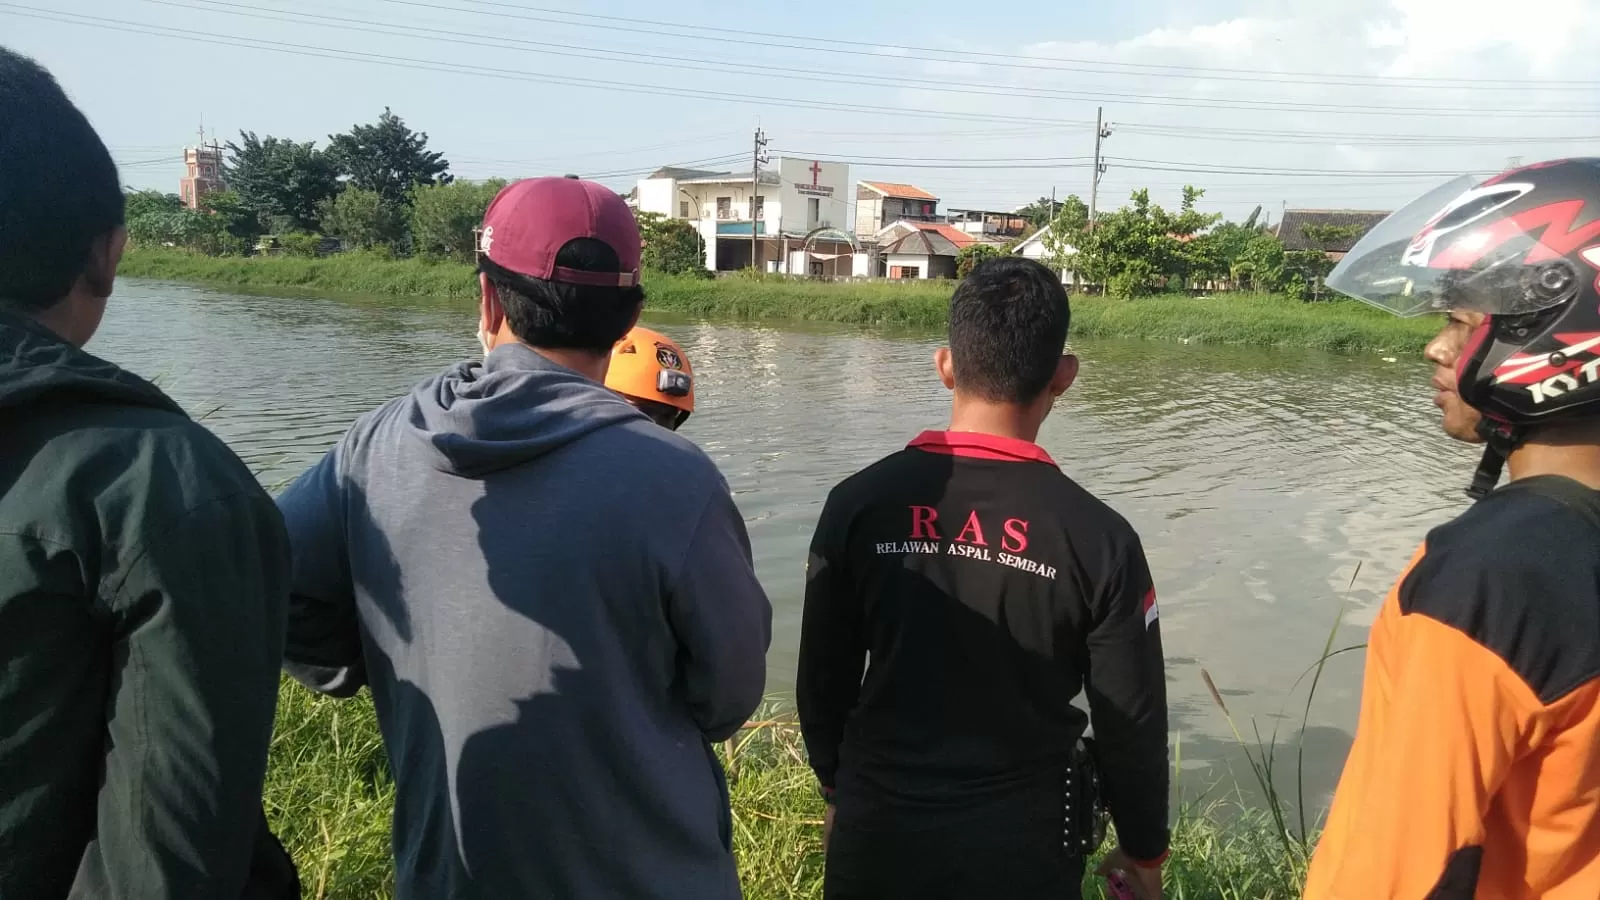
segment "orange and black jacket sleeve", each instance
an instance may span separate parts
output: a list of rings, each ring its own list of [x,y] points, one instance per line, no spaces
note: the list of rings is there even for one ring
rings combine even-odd
[[[1562,747],[1600,713],[1596,703],[1595,567],[1577,557],[1595,555],[1573,539],[1559,509],[1547,502],[1511,493],[1485,501],[1452,524],[1436,529],[1384,604],[1371,632],[1358,731],[1307,881],[1306,900],[1385,900],[1389,898],[1468,898],[1537,876],[1539,849],[1535,808],[1552,790],[1569,797],[1597,790],[1589,752],[1564,753]],[[1516,862],[1503,883],[1492,868]]]

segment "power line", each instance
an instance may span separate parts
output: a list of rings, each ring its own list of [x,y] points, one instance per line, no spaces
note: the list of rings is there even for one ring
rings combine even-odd
[[[1456,135],[1385,135],[1335,132],[1298,132],[1175,126],[1149,126],[1132,123],[1118,123],[1129,133],[1145,136],[1199,140],[1237,142],[1242,139],[1259,144],[1291,144],[1324,145],[1331,143],[1365,146],[1406,148],[1411,147],[1482,147],[1488,145],[1528,145],[1573,143],[1590,144],[1600,143],[1600,135],[1526,135],[1522,136]]]
[[[153,36],[182,39],[187,41],[348,62],[363,62],[397,68],[497,79],[600,89],[624,89],[634,93],[720,101],[767,107],[776,104],[823,111],[868,114],[877,117],[891,116],[973,122],[1005,122],[1036,125],[1041,123],[1076,124],[1059,120],[1041,120],[1035,116],[986,114],[835,103],[783,97],[755,97],[743,94],[584,78],[555,76],[542,73],[511,70],[258,39],[70,13],[41,12],[9,3],[0,3],[0,13],[9,15],[125,33],[130,31]]]
[[[377,0],[385,3],[442,11],[459,12],[627,32],[775,48],[867,56],[882,61],[900,58],[880,52],[886,50],[920,54],[939,54],[966,58],[932,60],[1032,70],[1083,71],[1105,74],[1190,78],[1198,72],[1216,80],[1244,80],[1327,85],[1435,87],[1449,88],[1474,87],[1510,90],[1535,86],[1565,89],[1586,89],[1600,86],[1600,81],[1584,80],[1479,79],[1269,71],[1231,68],[1042,57],[781,34],[599,14],[575,12],[484,0],[463,0],[473,5],[515,11],[524,14],[490,13],[416,0]],[[630,27],[614,24],[601,26],[525,14],[529,12],[649,27]],[[694,34],[662,35],[657,29],[661,27],[738,36],[711,38]],[[803,41],[824,46],[814,46],[752,41],[750,37]],[[1129,72],[1106,72],[1107,65],[1137,70]],[[859,50],[836,49],[829,46],[868,48]],[[1040,65],[1015,61],[1056,64]],[[1315,79],[1297,82],[1293,79]]]
[[[388,23],[378,25],[358,19],[299,12],[265,14],[252,7],[220,0],[143,0],[151,4],[268,21],[299,23],[315,21],[343,30],[400,37],[424,37],[431,41],[501,49],[520,44],[519,49],[539,48],[542,54],[606,61],[634,62],[645,58],[665,67],[722,74],[742,74],[833,83],[844,77],[877,86],[935,90],[940,93],[1024,99],[1063,99],[1095,101],[1113,98],[1129,104],[1180,108],[1265,110],[1346,114],[1445,117],[1468,115],[1492,115],[1515,118],[1568,118],[1586,114],[1579,112],[1548,113],[1521,107],[1510,109],[1482,109],[1332,104],[1266,99],[1212,99],[1110,91],[1091,92],[1017,86],[994,89],[951,85],[948,81],[866,73],[816,74],[814,69],[801,69],[764,64],[753,65],[574,45]],[[1587,115],[1600,115],[1600,110],[1591,110]]]
[[[1403,171],[1300,169],[1289,169],[1285,167],[1263,167],[1205,163],[1193,163],[1120,157],[1113,160],[1118,168],[1148,171],[1180,171],[1198,174],[1237,174],[1306,176],[1398,178],[1411,177],[1419,178],[1432,177],[1450,178],[1463,174],[1459,170],[1449,171]]]
[[[1455,171],[1294,169],[1287,167],[1267,167],[1214,163],[1193,163],[1125,157],[1107,157],[1108,161],[1120,169],[1137,169],[1188,171],[1200,174],[1235,174],[1273,176],[1307,176],[1396,178],[1452,177],[1462,173]],[[891,166],[900,168],[992,169],[1067,168],[1089,168],[1088,157],[960,158],[904,157],[855,157],[838,154],[785,150],[786,155],[856,164]]]

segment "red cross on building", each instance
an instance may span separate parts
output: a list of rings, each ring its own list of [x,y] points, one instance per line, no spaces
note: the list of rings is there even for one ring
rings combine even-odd
[[[818,186],[818,179],[821,169],[820,162],[814,161],[810,170],[813,175],[813,187]]]

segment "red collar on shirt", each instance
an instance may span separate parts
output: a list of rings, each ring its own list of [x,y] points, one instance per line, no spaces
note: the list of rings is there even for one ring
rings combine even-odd
[[[1040,462],[1054,466],[1055,462],[1045,450],[1033,443],[1017,439],[975,432],[933,431],[929,430],[922,433],[909,443],[908,447],[938,454],[986,460]]]

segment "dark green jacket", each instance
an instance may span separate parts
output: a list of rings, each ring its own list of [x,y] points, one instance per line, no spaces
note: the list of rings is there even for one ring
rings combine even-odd
[[[265,831],[260,797],[272,725],[285,632],[289,561],[285,530],[274,504],[235,454],[152,385],[72,346],[28,320],[0,310],[0,900],[72,898],[232,898],[267,895],[248,885],[275,843]]]

